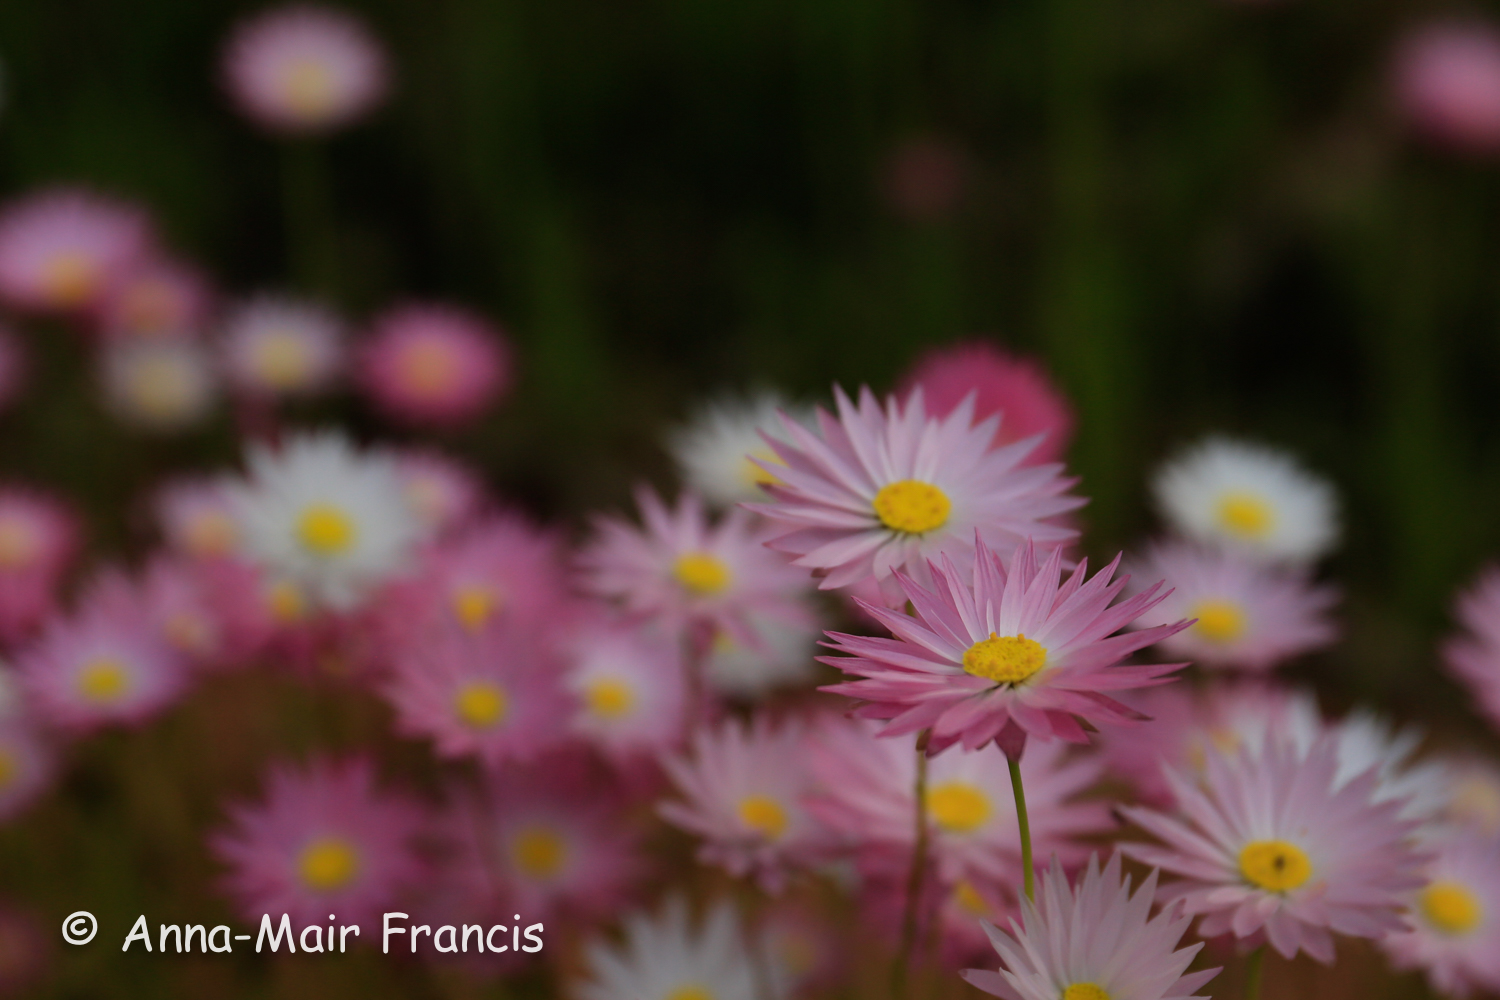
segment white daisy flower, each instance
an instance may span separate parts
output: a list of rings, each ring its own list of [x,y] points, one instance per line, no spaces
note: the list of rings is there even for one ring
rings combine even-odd
[[[299,585],[310,600],[341,610],[355,605],[367,589],[402,569],[422,527],[405,501],[394,459],[381,452],[360,452],[341,434],[328,432],[292,437],[278,450],[253,445],[248,455],[249,477],[230,492],[244,542],[244,553],[279,577]]]
[[[762,391],[744,399],[722,398],[710,402],[695,411],[686,425],[675,430],[669,440],[670,449],[679,466],[685,485],[716,506],[727,507],[743,501],[766,499],[760,485],[775,481],[772,475],[751,461],[751,457],[773,464],[781,462],[761,436],[762,431],[782,441],[790,441],[777,411],[785,411],[800,423],[807,423],[810,414],[793,406],[775,391]]]
[[[740,698],[758,698],[775,688],[810,683],[816,675],[815,655],[820,632],[811,613],[806,622],[797,623],[753,612],[747,615],[748,625],[761,641],[760,647],[752,646],[723,631],[718,633],[706,656],[704,667],[708,685],[723,695]]]
[[[1287,453],[1264,446],[1213,436],[1166,464],[1156,475],[1152,489],[1164,517],[1180,532],[1197,541],[1237,548],[1276,561],[1311,561],[1323,555],[1335,544],[1339,531],[1335,494],[1328,482],[1307,472]]]
[[[625,944],[617,948],[596,940],[585,951],[591,980],[575,985],[571,994],[579,1000],[770,1000],[758,981],[756,960],[747,952],[738,914],[727,900],[717,903],[696,931],[690,924],[686,904],[679,896],[668,901],[658,919],[638,912],[625,919]]]
[[[253,395],[304,395],[323,389],[339,375],[344,359],[341,323],[332,313],[318,305],[274,296],[262,296],[244,303],[231,314],[223,329],[221,350],[227,379],[239,390]]]
[[[101,376],[107,403],[114,413],[128,423],[154,430],[177,430],[197,422],[205,416],[215,401],[217,380],[209,355],[197,341],[185,337],[165,340],[129,340],[106,344],[101,357]]]

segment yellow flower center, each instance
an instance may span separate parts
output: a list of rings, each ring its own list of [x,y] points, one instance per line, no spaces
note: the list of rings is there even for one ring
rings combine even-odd
[[[41,277],[43,286],[48,296],[55,304],[65,307],[73,307],[83,304],[93,293],[98,284],[98,270],[94,262],[88,255],[78,251],[64,251],[54,255],[44,264]]]
[[[20,769],[14,754],[7,749],[0,747],[0,790],[7,788],[15,779]]]
[[[909,479],[890,483],[880,489],[872,501],[873,508],[882,523],[891,530],[914,534],[920,534],[942,527],[947,521],[951,511],[951,501],[941,489],[929,483]]]
[[[634,689],[627,683],[617,678],[602,677],[590,682],[585,689],[585,700],[590,711],[595,715],[605,719],[618,719],[629,714],[634,706],[636,698]]]
[[[1295,889],[1305,883],[1312,876],[1312,866],[1306,853],[1294,844],[1279,840],[1250,841],[1240,852],[1239,865],[1243,877],[1254,886],[1273,892],[1283,892]]]
[[[184,540],[190,552],[201,557],[213,557],[228,554],[236,543],[238,531],[234,519],[224,512],[204,512],[193,517],[185,527]]]
[[[1422,893],[1419,900],[1419,908],[1426,921],[1442,933],[1455,936],[1469,933],[1478,926],[1483,916],[1483,910],[1475,894],[1465,886],[1452,881],[1438,881],[1430,884]]]
[[[1218,512],[1221,525],[1229,533],[1249,539],[1261,539],[1271,529],[1273,522],[1273,509],[1264,499],[1254,494],[1245,492],[1229,492],[1219,499]]]
[[[723,560],[709,552],[695,551],[686,553],[679,557],[674,564],[674,575],[681,586],[694,594],[709,596],[722,592],[730,585],[732,574]]]
[[[1221,600],[1209,600],[1200,603],[1192,610],[1192,616],[1198,619],[1192,630],[1202,638],[1214,643],[1228,643],[1240,637],[1244,631],[1246,622],[1244,613],[1240,606],[1233,602]]]
[[[501,602],[498,593],[492,588],[481,585],[459,587],[454,593],[452,599],[452,607],[454,615],[464,627],[471,631],[479,631],[499,609]]]
[[[526,829],[516,836],[512,844],[512,854],[515,867],[527,876],[537,879],[546,879],[557,875],[563,866],[566,856],[566,843],[554,830],[539,826]]]
[[[992,915],[991,908],[972,883],[966,880],[962,880],[954,887],[952,897],[954,902],[964,913],[976,917],[987,917]]]
[[[1084,982],[1069,985],[1062,993],[1061,1000],[1110,1000],[1110,993],[1094,983]]]
[[[127,692],[130,678],[125,666],[118,661],[107,657],[101,657],[86,663],[79,671],[76,680],[77,691],[87,700],[97,703],[108,703],[116,701]]]
[[[788,817],[785,811],[777,801],[767,796],[759,795],[751,795],[741,800],[738,807],[739,818],[744,825],[771,840],[778,839],[785,831],[788,825]]]
[[[989,637],[974,644],[964,654],[962,665],[967,673],[1000,683],[1017,684],[1027,680],[1045,666],[1047,650],[1038,643],[1023,636],[998,636],[992,632]]]
[[[311,356],[306,344],[300,336],[290,331],[272,331],[261,336],[255,344],[250,365],[259,380],[271,387],[284,390],[301,387],[309,377],[311,365]]]
[[[445,393],[453,384],[458,374],[458,360],[447,346],[435,342],[425,341],[410,345],[404,354],[402,367],[411,387],[421,394],[432,395]]]
[[[313,842],[304,849],[299,860],[299,870],[302,878],[308,887],[318,891],[334,891],[347,886],[359,871],[359,856],[354,846],[343,838],[327,837]]]
[[[926,804],[929,813],[940,828],[950,833],[969,833],[985,823],[991,812],[991,803],[981,790],[966,782],[950,782],[930,788],[926,796]]]
[[[707,987],[695,984],[689,984],[678,987],[666,996],[665,1000],[715,1000],[714,994]]]
[[[284,100],[294,113],[305,118],[319,118],[327,113],[332,103],[334,94],[333,79],[327,67],[321,61],[310,58],[298,58],[284,67],[282,81],[282,92]]]
[[[762,486],[781,482],[776,476],[768,472],[751,459],[757,459],[763,462],[780,465],[786,464],[771,449],[759,449],[751,453],[742,459],[741,476],[746,485],[753,486]]]
[[[313,554],[320,557],[336,556],[344,552],[355,542],[357,531],[353,520],[339,507],[329,504],[318,503],[310,505],[303,511],[297,526],[298,536],[304,547]]]
[[[457,715],[462,722],[474,729],[490,729],[500,723],[507,713],[508,703],[505,691],[495,683],[487,681],[472,681],[460,688],[455,698],[454,707]]]
[[[137,356],[126,371],[121,387],[123,394],[122,401],[134,408],[137,413],[152,420],[169,422],[189,415],[201,399],[201,387],[198,376],[185,357],[174,352],[153,352]]]
[[[293,581],[281,580],[272,585],[267,593],[266,599],[272,617],[281,624],[292,624],[302,619],[307,612],[307,603],[299,587]]]

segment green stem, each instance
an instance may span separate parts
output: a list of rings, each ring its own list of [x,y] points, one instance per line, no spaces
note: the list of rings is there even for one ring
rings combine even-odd
[[[336,298],[338,279],[337,249],[326,165],[323,146],[314,139],[284,141],[281,148],[282,192],[287,261],[294,283],[302,292]]]
[[[907,885],[900,947],[895,960],[892,977],[892,1000],[903,1000],[907,995],[907,982],[912,953],[916,943],[922,886],[926,865],[928,830],[926,802],[927,750],[931,732],[925,729],[917,738],[916,749],[917,756],[915,786],[915,838],[911,865]]]
[[[1251,953],[1248,959],[1245,977],[1244,1000],[1259,1000],[1263,964],[1265,953],[1265,945],[1261,944]]]
[[[1007,757],[1014,796],[1021,844],[1024,887],[1026,897],[1034,901],[1034,879],[1032,846],[1028,815],[1018,759]]]

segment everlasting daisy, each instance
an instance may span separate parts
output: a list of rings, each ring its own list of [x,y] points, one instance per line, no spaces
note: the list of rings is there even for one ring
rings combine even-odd
[[[1500,568],[1488,567],[1470,589],[1459,596],[1455,613],[1464,632],[1446,643],[1443,650],[1448,669],[1473,693],[1477,710],[1495,726],[1500,727]]]
[[[803,607],[793,599],[806,587],[806,576],[764,547],[754,520],[741,510],[733,509],[712,525],[695,494],[683,493],[675,509],[669,510],[651,490],[642,487],[636,494],[645,530],[612,516],[595,519],[596,537],[580,557],[585,587],[599,596],[617,599],[632,616],[658,619],[669,632],[700,626],[712,632],[725,631],[738,641],[755,644],[759,641],[747,619],[754,612],[791,622],[802,621]]]
[[[275,296],[260,296],[239,305],[226,319],[221,330],[221,350],[226,378],[236,390],[254,396],[303,396],[323,390],[340,375],[344,360],[343,332],[340,320],[330,311],[317,304]]]
[[[361,348],[359,374],[361,387],[387,416],[411,424],[450,426],[471,421],[508,389],[511,375],[510,347],[498,330],[477,316],[449,306],[414,305],[397,308],[378,319],[374,332]]]
[[[744,399],[721,399],[705,405],[692,415],[687,425],[675,431],[669,441],[672,453],[678,464],[685,486],[712,504],[725,508],[742,501],[765,499],[762,484],[776,481],[774,473],[766,471],[752,458],[775,465],[781,462],[765,442],[763,434],[788,442],[778,413],[792,411],[791,406],[777,392],[761,392]]]
[[[1114,853],[1101,871],[1096,855],[1074,888],[1056,860],[1042,878],[1036,901],[1023,900],[1021,922],[1011,921],[1009,932],[988,925],[986,929],[1003,965],[999,971],[967,970],[963,978],[985,992],[1011,1000],[1173,1000],[1190,997],[1219,972],[1218,968],[1187,973],[1189,965],[1203,944],[1177,947],[1191,919],[1173,906],[1150,917],[1158,873],[1151,872],[1132,896],[1130,876],[1123,876],[1120,855]]]
[[[722,694],[738,698],[756,698],[764,696],[774,689],[809,683],[816,671],[815,654],[818,632],[815,615],[808,609],[804,621],[787,620],[752,612],[746,616],[746,622],[759,641],[755,645],[739,641],[727,632],[719,632],[704,659],[705,678],[711,687]]]
[[[1121,847],[1128,856],[1182,877],[1161,889],[1164,901],[1182,900],[1187,914],[1202,916],[1199,935],[1211,938],[1230,931],[1239,939],[1263,940],[1288,960],[1302,950],[1326,965],[1335,958],[1331,932],[1374,938],[1401,928],[1405,894],[1421,886],[1420,867],[1425,857],[1413,846],[1414,823],[1400,819],[1401,800],[1373,801],[1379,778],[1373,769],[1339,785],[1338,748],[1332,737],[1323,737],[1304,753],[1286,742],[1271,741],[1259,753],[1209,754],[1202,787],[1175,773],[1170,778],[1181,819],[1144,808],[1122,808],[1124,815],[1166,843],[1164,847],[1132,842]]]
[[[880,740],[872,723],[825,724],[814,740],[808,763],[819,785],[808,807],[822,823],[864,851],[864,870],[876,872],[883,868],[903,872],[909,864],[914,841],[916,759],[914,738]],[[925,813],[931,826],[928,847],[937,878],[948,887],[967,880],[977,884],[1015,886],[1022,882],[1022,853],[1010,776],[1001,755],[993,749],[969,752],[957,747],[931,758],[927,767]],[[1040,743],[1028,748],[1020,763],[1026,794],[1031,836],[1041,857],[1057,852],[1066,864],[1081,862],[1086,854],[1077,839],[1111,829],[1113,825],[1105,803],[1073,801],[1102,776],[1102,763],[1097,756],[1071,756],[1063,743]]]
[[[0,822],[7,820],[23,811],[47,786],[56,769],[54,750],[21,718],[0,716]]]
[[[361,452],[338,433],[327,432],[290,437],[278,451],[252,445],[248,454],[249,480],[232,491],[246,555],[277,577],[294,582],[313,602],[344,610],[356,604],[368,589],[406,567],[420,526],[405,501],[394,462],[385,452]]]
[[[663,764],[684,800],[663,802],[658,810],[668,821],[705,839],[697,855],[702,862],[720,865],[736,878],[754,875],[765,890],[778,893],[785,884],[789,868],[817,856],[824,849],[826,837],[803,804],[814,785],[804,763],[806,746],[804,726],[792,720],[776,726],[761,714],[747,727],[732,719],[713,729],[697,732],[690,756],[665,758]]]
[[[1453,826],[1490,839],[1500,839],[1500,768],[1492,760],[1473,757],[1461,757],[1447,761],[1446,799],[1442,811],[1442,819]]]
[[[190,337],[164,340],[127,340],[106,343],[101,354],[101,376],[107,403],[112,411],[124,421],[147,429],[167,431],[181,429],[201,421],[215,402],[218,389],[216,371],[205,348]]]
[[[37,311],[74,312],[94,306],[109,284],[146,254],[152,238],[146,216],[136,208],[85,191],[63,188],[32,193],[0,209],[0,297],[17,307]]]
[[[1394,86],[1398,102],[1415,131],[1436,142],[1460,151],[1489,154],[1500,151],[1500,34],[1493,25],[1478,20],[1430,23],[1409,34],[1398,46],[1394,70]]]
[[[23,391],[29,369],[27,353],[24,343],[10,327],[0,323],[0,410],[8,408]]]
[[[55,608],[58,583],[79,549],[79,528],[75,516],[58,500],[27,488],[0,486],[0,637],[12,642],[26,635]]]
[[[895,736],[931,729],[930,755],[958,742],[972,751],[996,739],[1010,757],[1018,758],[1028,735],[1086,743],[1089,737],[1081,724],[1128,724],[1142,717],[1105,694],[1163,683],[1184,664],[1120,665],[1120,660],[1186,627],[1186,621],[1116,634],[1163,599],[1159,584],[1115,604],[1129,577],[1111,581],[1120,557],[1089,580],[1086,559],[1062,582],[1061,550],[1055,549],[1041,567],[1030,541],[1018,551],[1008,572],[997,555],[979,539],[971,571],[961,571],[947,555],[931,569],[935,590],[926,590],[904,574],[896,577],[917,615],[913,617],[864,603],[862,607],[895,635],[894,639],[831,633],[832,648],[852,655],[820,659],[860,678],[823,689],[860,700],[855,715],[890,721],[881,735]]]
[[[152,255],[117,275],[104,292],[98,307],[98,324],[104,335],[113,338],[160,338],[195,334],[203,328],[210,306],[210,294],[206,281],[196,270],[180,262]]]
[[[1198,542],[1239,549],[1253,556],[1280,562],[1309,562],[1325,554],[1335,543],[1339,531],[1335,494],[1327,482],[1305,471],[1289,454],[1266,446],[1212,436],[1163,466],[1152,481],[1156,501],[1165,518],[1177,531]]]
[[[999,446],[1045,434],[1025,460],[1026,464],[1039,464],[1061,460],[1072,438],[1075,419],[1072,408],[1038,361],[1012,355],[988,342],[974,341],[932,350],[920,357],[901,381],[901,396],[920,386],[930,414],[940,419],[949,416],[971,392],[976,395],[974,417],[983,420],[994,414],[1003,414],[994,443]]]
[[[241,111],[262,126],[276,132],[302,134],[323,132],[344,126],[365,115],[386,96],[389,74],[385,52],[362,21],[340,10],[314,6],[295,5],[271,9],[238,25],[224,53],[223,72],[228,90]]]
[[[431,634],[422,646],[404,650],[384,691],[396,711],[398,729],[410,735],[432,739],[440,756],[477,755],[491,765],[507,759],[529,759],[565,737],[569,705],[559,683],[556,657],[524,625],[508,622],[475,634],[455,627]]]
[[[240,532],[233,505],[231,480],[225,478],[183,478],[168,482],[157,493],[153,504],[157,525],[170,548],[184,555],[199,559],[217,559],[235,554],[240,547]]]
[[[416,450],[397,451],[397,472],[407,504],[430,535],[440,535],[465,524],[480,509],[483,493],[478,474],[472,469],[455,460],[434,451]]]
[[[1409,928],[1389,933],[1380,944],[1397,969],[1423,968],[1434,992],[1466,998],[1472,991],[1500,992],[1500,842],[1468,834],[1444,839],[1425,869],[1426,884],[1413,894],[1407,918]]]
[[[675,748],[680,744],[686,722],[687,694],[680,646],[661,635],[638,628],[603,624],[588,627],[569,646],[569,665],[563,684],[577,702],[570,728],[612,758],[623,759]]]
[[[421,808],[404,797],[377,789],[372,766],[364,759],[337,761],[317,758],[304,768],[274,766],[267,776],[262,801],[229,805],[228,825],[209,840],[214,853],[230,870],[224,883],[242,915],[253,921],[266,912],[274,919],[287,912],[295,927],[326,923],[331,912],[343,923],[379,928],[382,912],[393,908],[401,894],[422,879],[424,868],[411,845],[427,824]]]
[[[1140,579],[1163,579],[1172,590],[1156,607],[1143,615],[1137,624],[1148,626],[1196,618],[1194,625],[1163,640],[1163,651],[1211,667],[1265,671],[1286,660],[1329,644],[1338,632],[1326,613],[1338,598],[1335,589],[1311,585],[1304,573],[1263,564],[1236,550],[1216,550],[1179,542],[1155,543],[1133,571]]]
[[[777,502],[749,506],[787,529],[768,544],[797,557],[793,564],[814,571],[823,589],[846,588],[872,576],[885,586],[896,569],[928,584],[928,562],[944,552],[967,569],[976,537],[1006,555],[1028,538],[1045,547],[1071,542],[1077,533],[1050,520],[1082,505],[1085,501],[1065,494],[1073,481],[1063,478],[1058,464],[1022,466],[1038,442],[1033,439],[993,448],[1000,416],[973,423],[974,402],[966,400],[943,420],[928,417],[920,388],[902,403],[893,396],[882,409],[868,388],[861,391],[858,409],[836,386],[837,418],[818,409],[818,435],[787,420],[786,430],[794,444],[766,440],[784,465],[764,464],[779,481],[765,488]]]
[[[759,1000],[763,995],[756,968],[759,957],[748,953],[739,917],[730,903],[722,900],[711,909],[699,927],[692,926],[684,899],[671,897],[657,919],[638,912],[625,917],[625,940],[621,947],[593,941],[584,953],[590,979],[574,985],[569,994],[577,1000]]]

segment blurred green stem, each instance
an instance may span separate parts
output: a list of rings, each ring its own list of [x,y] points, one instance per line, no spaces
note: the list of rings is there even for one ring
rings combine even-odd
[[[1265,945],[1262,944],[1253,951],[1248,958],[1245,977],[1244,1000],[1258,1000],[1260,992],[1261,981],[1265,950]]]
[[[1028,899],[1034,900],[1034,884],[1033,853],[1029,822],[1019,761],[1006,755],[1013,791],[1017,816],[1022,855],[1024,893]]]
[[[281,144],[282,193],[287,262],[293,283],[302,292],[336,299],[338,287],[337,243],[332,211],[332,202],[324,144],[315,139],[288,139]]]
[[[905,1000],[912,954],[917,938],[918,920],[926,860],[928,835],[926,802],[927,794],[927,749],[930,738],[930,730],[923,730],[916,742],[916,775],[914,789],[915,838],[911,866],[907,883],[901,940],[892,973],[892,1000]]]

